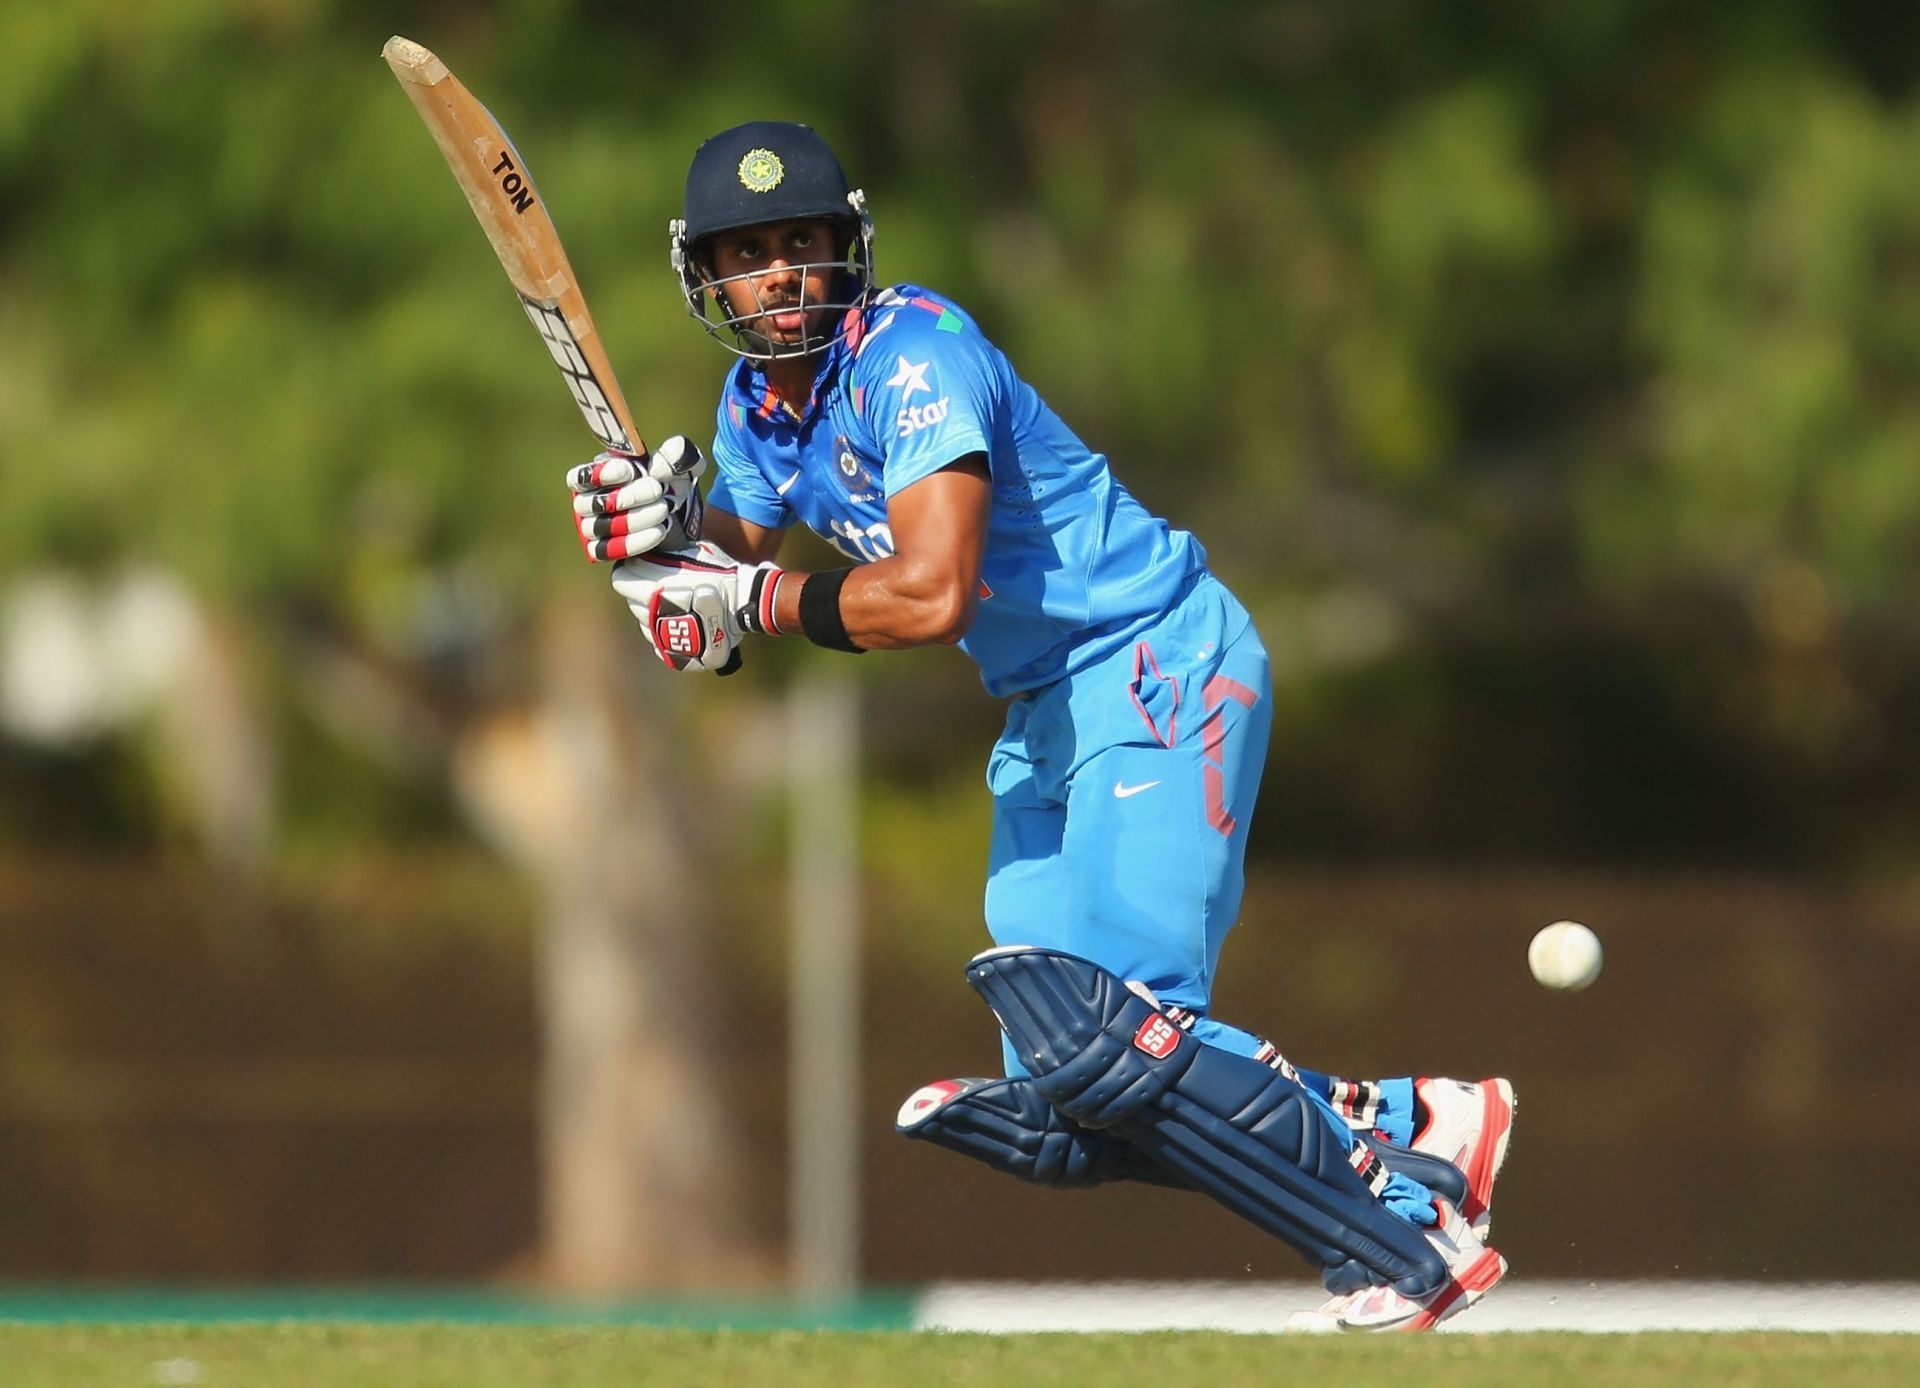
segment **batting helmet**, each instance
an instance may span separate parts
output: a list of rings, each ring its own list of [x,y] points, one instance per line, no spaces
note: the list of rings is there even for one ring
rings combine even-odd
[[[830,145],[809,126],[790,122],[754,121],[725,130],[704,142],[696,151],[686,179],[684,217],[670,223],[671,262],[691,314],[718,338],[720,328],[730,328],[739,345],[720,340],[732,350],[755,359],[808,354],[825,344],[812,339],[788,349],[778,349],[746,326],[755,315],[731,315],[724,301],[711,292],[720,285],[701,255],[703,241],[720,232],[771,222],[821,217],[846,226],[845,260],[836,262],[834,301],[818,306],[846,309],[862,304],[872,285],[872,228],[863,193],[850,185]],[[708,305],[719,303],[720,320],[708,319]]]

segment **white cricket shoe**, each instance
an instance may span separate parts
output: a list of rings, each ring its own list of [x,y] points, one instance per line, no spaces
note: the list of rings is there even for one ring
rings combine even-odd
[[[1331,1301],[1317,1312],[1297,1313],[1316,1320],[1331,1315],[1342,1331],[1387,1332],[1413,1332],[1429,1330],[1472,1306],[1505,1275],[1508,1266],[1504,1257],[1481,1242],[1459,1210],[1444,1199],[1436,1198],[1434,1204],[1440,1218],[1437,1226],[1423,1232],[1445,1259],[1450,1277],[1437,1291],[1415,1300],[1390,1287],[1371,1286]]]
[[[1410,1145],[1413,1149],[1449,1162],[1461,1169],[1468,1185],[1460,1211],[1480,1239],[1486,1238],[1490,1228],[1490,1203],[1493,1184],[1506,1158],[1517,1103],[1511,1083],[1503,1078],[1489,1078],[1476,1083],[1447,1079],[1419,1078],[1414,1081],[1415,1090],[1429,1117]]]
[[[1290,1313],[1284,1327],[1284,1332],[1290,1334],[1320,1334],[1339,1333],[1342,1329],[1339,1318],[1341,1312],[1359,1293],[1351,1293],[1335,1297],[1320,1307],[1312,1310],[1297,1310]]]

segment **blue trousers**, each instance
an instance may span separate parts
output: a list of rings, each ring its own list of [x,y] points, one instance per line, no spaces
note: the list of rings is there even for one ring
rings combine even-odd
[[[1271,728],[1269,658],[1244,608],[1218,580],[1207,574],[1154,626],[1102,661],[1013,702],[986,778],[995,800],[985,917],[995,943],[1048,946],[1091,959],[1122,978],[1144,982],[1160,999],[1203,1014],[1194,1033],[1213,1045],[1251,1056],[1259,1038],[1205,1016],[1221,945],[1237,918],[1244,887],[1243,856]],[[1025,1073],[1008,1049],[1008,1073]]]

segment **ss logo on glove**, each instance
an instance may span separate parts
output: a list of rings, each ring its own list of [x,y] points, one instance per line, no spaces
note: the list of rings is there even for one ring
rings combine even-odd
[[[679,606],[663,592],[654,596],[650,618],[654,644],[663,657],[676,657],[689,662],[698,660],[707,648],[706,632],[700,620],[687,609]]]

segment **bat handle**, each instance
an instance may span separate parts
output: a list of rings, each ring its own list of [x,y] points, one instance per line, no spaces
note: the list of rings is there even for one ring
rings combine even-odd
[[[715,673],[722,678],[731,675],[739,671],[744,663],[738,647],[736,646],[725,665]]]

